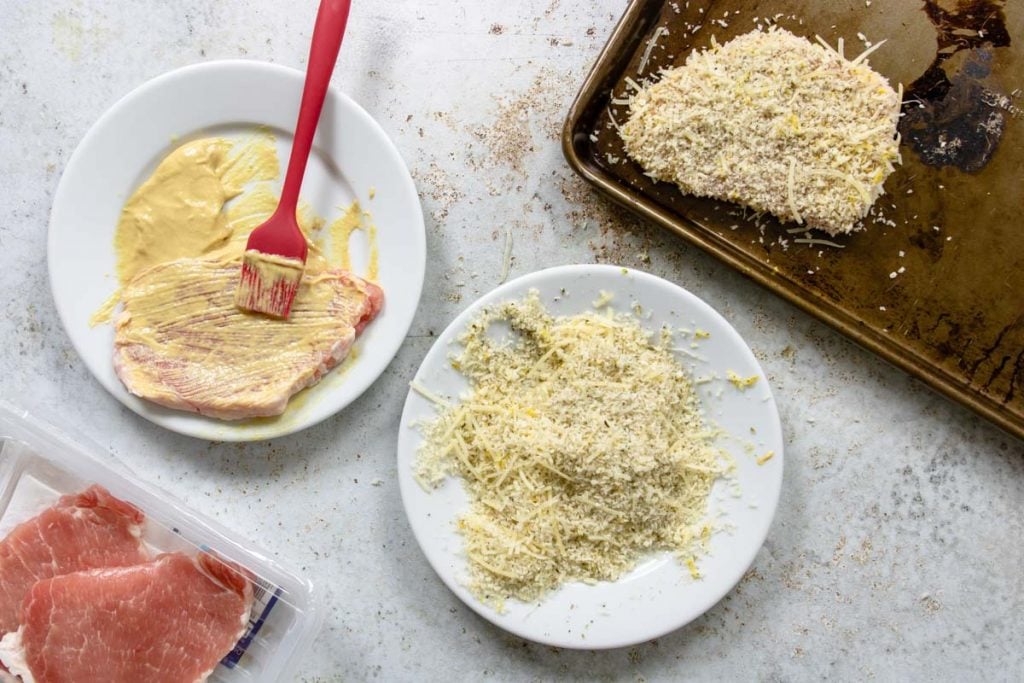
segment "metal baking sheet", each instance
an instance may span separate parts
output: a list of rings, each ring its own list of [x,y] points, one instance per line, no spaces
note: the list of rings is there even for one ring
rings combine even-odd
[[[630,4],[571,107],[563,133],[563,150],[573,169],[618,202],[691,241],[884,358],[1019,437],[1024,438],[1024,98],[1024,2],[1000,0],[778,0],[636,0]],[[627,119],[630,81],[656,80],[659,69],[681,65],[692,50],[709,46],[713,35],[720,44],[770,19],[801,36],[819,35],[834,47],[842,37],[847,57],[857,56],[869,42],[888,41],[870,56],[870,65],[905,90],[900,126],[902,163],[889,179],[864,232],[833,239],[843,249],[795,243],[794,225],[746,215],[737,205],[682,195],[673,185],[654,182],[626,157],[615,127]]]

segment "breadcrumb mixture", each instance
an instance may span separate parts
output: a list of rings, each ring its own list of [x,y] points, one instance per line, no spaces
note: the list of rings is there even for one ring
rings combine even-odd
[[[726,455],[713,447],[691,381],[671,351],[671,334],[664,330],[656,339],[632,317],[608,312],[551,317],[533,290],[523,301],[506,303],[483,313],[458,340],[464,348],[450,362],[469,379],[470,387],[458,404],[450,405],[424,389],[421,393],[439,402],[440,416],[421,426],[425,437],[417,458],[417,479],[428,490],[451,474],[461,476],[472,500],[470,510],[458,520],[469,561],[468,586],[481,600],[500,609],[507,598],[533,602],[567,581],[613,581],[634,567],[644,554],[665,550],[676,552],[683,565],[692,568],[713,530],[707,518],[707,500],[714,481],[731,468]],[[512,329],[511,339],[496,341],[492,330],[503,322]]]

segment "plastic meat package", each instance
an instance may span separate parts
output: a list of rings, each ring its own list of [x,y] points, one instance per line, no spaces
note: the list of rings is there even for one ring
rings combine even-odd
[[[62,495],[76,493],[96,483],[109,491],[112,495],[139,508],[146,517],[141,530],[143,543],[152,554],[177,551],[193,557],[204,552],[240,566],[252,579],[254,600],[244,635],[210,675],[208,681],[222,683],[288,680],[296,662],[315,637],[323,617],[311,582],[220,525],[192,511],[165,492],[142,481],[123,466],[109,467],[110,458],[97,458],[99,447],[82,439],[73,439],[57,428],[0,399],[0,539],[17,526],[55,503]]]

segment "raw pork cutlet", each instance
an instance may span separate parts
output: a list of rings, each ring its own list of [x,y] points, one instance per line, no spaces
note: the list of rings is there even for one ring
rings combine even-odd
[[[125,566],[147,561],[148,557],[140,540],[141,526],[145,516],[135,507],[110,495],[104,488],[95,484],[81,493],[63,496],[56,504],[14,528],[0,543],[0,634],[18,629],[19,612],[25,595],[36,582],[59,575],[88,569]]]
[[[378,314],[384,300],[381,288],[345,271],[331,270],[304,274],[289,320],[285,321],[239,310],[233,301],[239,278],[239,263],[205,259],[182,259],[153,266],[136,276],[123,291],[124,310],[115,323],[114,367],[118,376],[131,393],[167,407],[223,419],[280,415],[292,394],[314,384],[347,355],[357,335]]]
[[[87,571],[68,574],[36,583],[23,600],[20,629],[0,639],[0,658],[27,683],[192,683],[205,680],[244,634],[253,601],[252,584],[237,566],[230,565],[206,554],[193,559],[181,553],[167,553],[147,563],[128,567]]]

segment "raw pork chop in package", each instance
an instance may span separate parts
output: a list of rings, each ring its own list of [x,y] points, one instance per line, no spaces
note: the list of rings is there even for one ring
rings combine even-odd
[[[157,489],[144,484],[121,467],[116,472],[53,427],[0,400],[0,681],[31,683],[194,683],[198,681],[273,681],[287,679],[297,657],[311,641],[321,620],[310,583]]]

